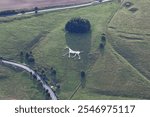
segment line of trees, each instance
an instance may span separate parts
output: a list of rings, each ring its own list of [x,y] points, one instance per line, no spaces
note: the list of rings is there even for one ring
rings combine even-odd
[[[24,14],[25,13],[30,11],[34,11],[36,15],[38,13],[39,9],[38,7],[34,7],[33,9],[22,9],[14,10],[10,10],[0,11],[0,16],[7,16],[16,15],[20,13]]]

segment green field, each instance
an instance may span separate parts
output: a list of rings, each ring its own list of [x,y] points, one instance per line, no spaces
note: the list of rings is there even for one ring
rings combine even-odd
[[[21,51],[32,51],[36,61],[34,68],[40,67],[41,68],[45,68],[48,76],[50,67],[54,67],[57,72],[57,79],[61,85],[61,89],[59,93],[57,93],[59,99],[150,99],[150,56],[149,52],[150,48],[150,43],[149,39],[150,33],[149,16],[149,0],[139,1],[134,0],[133,3],[139,9],[134,14],[126,8],[120,6],[120,4],[116,2],[111,2],[93,6],[75,9],[52,12],[35,16],[33,15],[20,17],[4,18],[0,18],[0,56],[20,62],[20,57],[18,56]],[[44,97],[40,91],[36,89],[36,85],[33,81],[29,79],[29,75],[23,72],[18,72],[2,66],[0,66],[0,84],[0,99],[7,99],[11,98],[20,99],[44,99]],[[87,34],[69,34],[64,31],[64,27],[67,21],[73,17],[80,17],[88,19],[91,23],[92,27],[92,31]],[[66,45],[75,50],[80,50],[84,51],[81,55],[81,60],[75,59],[69,59],[67,56],[63,57]],[[107,42],[104,50],[99,50],[98,48],[102,32],[107,34]],[[78,87],[80,83],[80,71],[83,70],[86,72],[86,81],[85,88]],[[20,88],[15,84],[18,82],[26,88]],[[16,90],[11,90],[15,85],[18,92],[15,94]],[[12,80],[13,78],[17,80]]]
[[[0,67],[0,99],[11,100],[28,99],[45,99],[44,95],[43,94],[39,89],[37,86],[36,82],[34,82],[31,80],[29,75],[28,75],[24,72],[19,71],[15,69],[11,70],[13,69],[9,69],[6,67]]]

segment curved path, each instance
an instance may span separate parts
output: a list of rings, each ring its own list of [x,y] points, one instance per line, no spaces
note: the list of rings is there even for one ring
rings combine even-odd
[[[50,85],[46,84],[38,74],[39,73],[37,73],[33,70],[27,66],[25,65],[20,64],[18,63],[5,60],[2,59],[0,62],[4,64],[13,66],[19,68],[20,68],[30,73],[32,73],[32,75],[35,75],[37,79],[37,80],[41,82],[44,89],[47,90],[50,95],[50,96],[52,100],[57,100],[57,98],[55,94],[49,86]]]
[[[89,6],[96,4],[104,3],[105,2],[109,2],[113,0],[102,0],[102,2],[100,2],[97,0],[94,1],[89,3],[86,3],[78,5],[72,5],[74,6],[70,5],[72,6],[62,7],[52,8],[40,10],[38,10],[38,13],[40,13],[52,11],[62,10],[69,9],[77,8]],[[25,14],[34,14],[35,12],[36,11],[32,11],[24,13]],[[20,14],[16,14],[19,15],[23,15],[21,12]]]

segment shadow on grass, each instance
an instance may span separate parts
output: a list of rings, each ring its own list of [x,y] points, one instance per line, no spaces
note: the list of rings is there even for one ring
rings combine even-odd
[[[86,70],[87,67],[89,62],[88,55],[91,49],[91,42],[92,34],[90,31],[89,33],[83,34],[77,34],[67,33],[65,34],[66,42],[67,46],[68,46],[73,50],[77,51],[81,51],[81,60],[78,61],[78,65],[77,67],[81,70]],[[79,58],[75,58],[73,59],[77,59]]]

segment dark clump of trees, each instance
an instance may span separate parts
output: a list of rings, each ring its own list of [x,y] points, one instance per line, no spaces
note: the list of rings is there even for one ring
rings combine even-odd
[[[30,63],[35,63],[35,60],[33,55],[31,51],[29,52],[25,52],[21,51],[20,53],[21,63],[23,62]]]
[[[2,11],[0,12],[0,16],[6,16],[18,14],[18,11],[14,10],[5,10],[7,11]]]
[[[77,18],[73,18],[67,22],[65,26],[65,30],[70,33],[86,33],[90,31],[91,30],[91,26],[90,22],[86,19],[84,19],[79,17]]]
[[[26,52],[25,55],[25,60],[29,63],[34,63],[35,61],[34,56],[33,58],[32,52],[28,52],[30,53]]]

